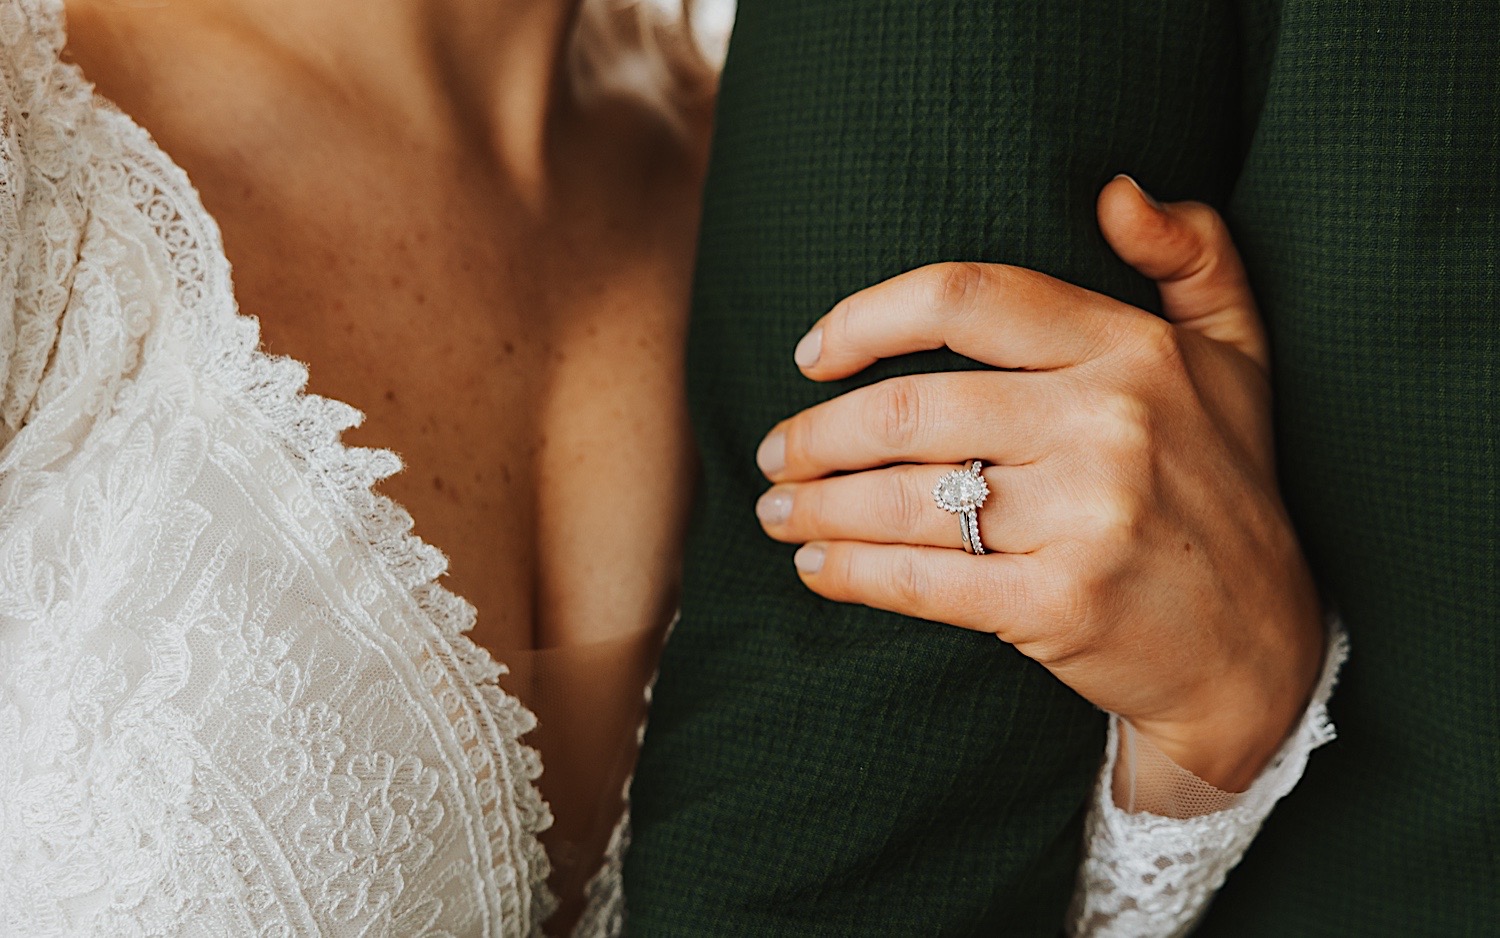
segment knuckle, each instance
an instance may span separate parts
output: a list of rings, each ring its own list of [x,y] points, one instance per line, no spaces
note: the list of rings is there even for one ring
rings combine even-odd
[[[914,551],[903,550],[896,555],[888,566],[886,575],[888,579],[887,588],[890,595],[900,603],[902,608],[909,609],[921,608],[925,603],[927,592],[927,576],[918,561],[918,556]]]
[[[866,301],[860,294],[854,294],[839,301],[822,320],[824,350],[849,344],[858,318],[862,316]]]
[[[981,290],[985,274],[984,267],[976,262],[950,262],[936,265],[931,270],[930,281],[931,301],[933,308],[944,314],[964,314],[974,305]]]
[[[1208,261],[1216,266],[1222,266],[1227,257],[1233,252],[1233,236],[1226,222],[1216,210],[1205,206],[1207,215],[1204,224],[1204,244],[1208,257]]]
[[[912,531],[917,530],[922,517],[931,506],[921,495],[913,480],[904,473],[898,473],[891,476],[888,482],[876,492],[876,503],[870,507],[871,515],[883,530],[903,540],[907,540]]]
[[[1147,314],[1138,318],[1129,331],[1130,337],[1127,343],[1128,362],[1133,372],[1151,375],[1181,369],[1183,365],[1183,349],[1177,328],[1171,323],[1156,316]]]
[[[825,546],[825,558],[822,578],[828,583],[831,590],[842,598],[849,598],[855,595],[860,584],[858,577],[859,572],[854,553],[845,546],[830,544]]]
[[[1146,500],[1136,489],[1124,485],[1113,487],[1111,491],[1100,500],[1093,513],[1094,524],[1092,541],[1096,552],[1096,563],[1119,555],[1141,539],[1148,520]]]
[[[1113,496],[1115,525],[1117,533],[1124,535],[1124,540],[1129,543],[1138,542],[1152,516],[1149,507],[1149,499],[1142,490],[1134,486],[1119,488]]]
[[[878,385],[873,395],[874,414],[873,419],[874,430],[887,445],[896,450],[907,450],[919,439],[925,403],[918,384],[908,379],[892,379]]]
[[[1186,202],[1178,205],[1175,210],[1187,222],[1187,226],[1197,235],[1201,249],[1207,252],[1216,252],[1233,243],[1232,234],[1223,216],[1211,206],[1201,202]]]
[[[1150,406],[1140,396],[1130,393],[1115,393],[1105,397],[1100,406],[1103,423],[1103,440],[1109,447],[1117,462],[1133,461],[1150,452],[1154,431]]]

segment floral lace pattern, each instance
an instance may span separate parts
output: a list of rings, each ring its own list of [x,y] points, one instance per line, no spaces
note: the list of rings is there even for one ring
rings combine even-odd
[[[1102,938],[1174,938],[1188,934],[1201,918],[1230,871],[1237,865],[1276,803],[1293,788],[1302,775],[1311,752],[1335,738],[1326,707],[1347,652],[1347,638],[1337,619],[1331,619],[1324,666],[1309,706],[1299,724],[1254,784],[1229,809],[1180,821],[1145,813],[1128,813],[1115,805],[1111,784],[1119,748],[1119,719],[1111,716],[1106,759],[1098,780],[1087,824],[1088,853],[1081,869],[1069,921],[1069,934]]]
[[[258,352],[258,324],[237,314],[219,234],[185,177],[130,119],[97,100],[79,72],[61,62],[63,15],[58,0],[3,0],[0,16],[0,440],[0,791],[0,933],[32,935],[534,935],[553,905],[545,885],[548,863],[536,836],[551,820],[533,782],[541,765],[519,739],[535,720],[495,683],[502,669],[464,636],[474,611],[436,583],[446,561],[410,534],[410,517],[370,488],[400,466],[392,453],[343,447],[338,434],[360,418],[350,407],[303,393],[305,368]]]

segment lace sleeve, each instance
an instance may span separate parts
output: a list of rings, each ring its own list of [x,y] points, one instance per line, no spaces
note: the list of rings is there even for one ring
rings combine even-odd
[[[1115,804],[1112,782],[1121,739],[1121,720],[1111,716],[1107,748],[1086,827],[1087,849],[1069,917],[1069,935],[1097,938],[1120,936],[1182,936],[1198,922],[1229,872],[1238,863],[1276,803],[1299,782],[1311,752],[1335,737],[1326,706],[1347,651],[1347,640],[1341,625],[1331,618],[1324,666],[1312,699],[1300,723],[1255,783],[1222,811],[1177,820],[1146,812],[1131,813]]]

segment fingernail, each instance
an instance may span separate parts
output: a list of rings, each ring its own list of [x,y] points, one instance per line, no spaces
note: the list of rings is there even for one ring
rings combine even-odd
[[[789,517],[792,507],[792,497],[788,492],[778,489],[772,489],[761,496],[756,505],[756,514],[762,523],[768,525],[779,525],[784,523]]]
[[[1130,182],[1145,201],[1154,208],[1159,211],[1163,211],[1163,206],[1140,185],[1138,181],[1128,174],[1120,174],[1115,178],[1123,178]]]
[[[799,571],[806,574],[816,574],[821,570],[825,557],[824,547],[812,545],[803,545],[794,556],[794,564]]]
[[[794,350],[794,360],[798,366],[805,369],[811,367],[816,364],[820,357],[823,337],[823,328],[819,326],[814,328],[799,341]]]
[[[786,448],[784,431],[777,431],[766,438],[759,447],[756,457],[757,463],[763,473],[769,476],[781,472],[785,467],[786,457],[785,452]]]

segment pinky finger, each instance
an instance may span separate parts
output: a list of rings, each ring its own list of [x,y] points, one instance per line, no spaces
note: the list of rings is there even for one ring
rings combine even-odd
[[[1036,557],[1025,554],[992,554],[977,556],[949,548],[836,541],[808,543],[798,550],[794,560],[804,584],[819,595],[835,601],[858,604],[982,632],[1005,635],[1017,624],[1031,621],[1035,616],[1031,584],[1035,582]]]

